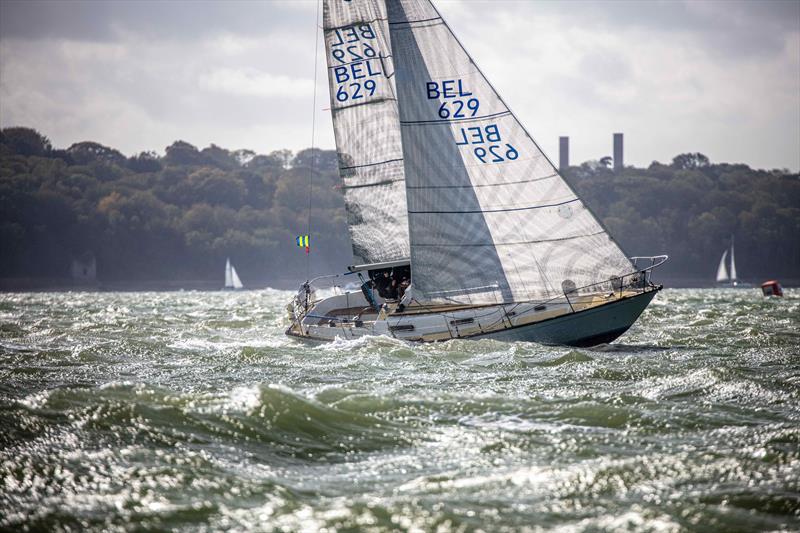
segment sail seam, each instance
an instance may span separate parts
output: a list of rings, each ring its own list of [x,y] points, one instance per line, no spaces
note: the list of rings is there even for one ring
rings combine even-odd
[[[391,26],[406,25],[410,25],[414,24],[427,22],[439,20],[443,20],[442,17],[435,17],[433,18],[423,19],[411,21],[389,22],[387,23]]]
[[[372,57],[366,57],[362,59],[354,60],[349,62],[341,63],[335,65],[331,65],[327,67],[330,70],[335,69],[339,67],[351,65],[359,63],[362,63],[366,61],[377,60],[383,62],[383,59],[391,58],[394,56],[390,55],[383,55]]]
[[[531,206],[515,208],[510,208],[490,210],[476,210],[442,211],[414,211],[408,210],[409,214],[464,214],[487,213],[493,213],[530,210],[551,207],[555,207],[578,201],[579,201],[580,200],[577,198],[558,203],[537,206]]]
[[[395,183],[400,183],[405,180],[399,179],[394,180],[385,180],[378,182],[366,184],[352,185],[345,185],[341,186],[341,189],[350,189],[365,188],[385,185],[389,185]]]
[[[579,235],[550,239],[533,240],[501,243],[496,242],[486,243],[449,244],[447,243],[433,243],[429,244],[425,243],[415,244],[410,245],[413,247],[475,247],[498,246],[508,246],[528,244],[533,244],[563,241],[591,237],[603,234],[603,231],[599,231],[591,234]]]
[[[454,123],[485,120],[487,119],[494,118],[511,114],[510,110],[496,113],[479,117],[468,117],[452,119],[423,120],[417,121],[400,121],[400,125],[418,125]]]
[[[401,162],[404,160],[401,158],[395,158],[397,159],[392,159],[379,162],[360,165],[356,165],[338,168],[341,170],[348,170],[367,167],[374,166],[391,163],[396,162]]]
[[[432,186],[407,186],[408,189],[450,189],[473,188],[492,187],[529,183],[551,179],[558,176],[558,174],[553,174],[543,177],[530,179],[507,182],[482,184],[466,185],[454,185]]]
[[[361,106],[375,104],[392,101],[396,101],[396,98],[382,98],[380,99],[376,99],[369,101],[361,103],[353,104],[346,106],[337,107],[332,109],[332,111],[337,113],[344,110],[359,107]]]
[[[388,23],[388,18],[382,17],[378,17],[370,20],[357,21],[347,24],[339,26],[323,27],[323,31],[332,31],[339,30],[366,24],[370,24],[381,21],[387,21]]]

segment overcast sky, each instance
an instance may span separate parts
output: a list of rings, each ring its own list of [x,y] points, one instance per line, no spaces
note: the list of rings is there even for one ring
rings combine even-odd
[[[557,159],[558,135],[570,135],[572,163],[611,155],[612,132],[625,132],[625,164],[647,165],[654,160],[668,162],[676,153],[701,151],[717,162],[743,162],[755,167],[800,169],[800,1],[716,1],[580,2],[439,0],[436,5],[490,80],[551,158]],[[0,0],[0,126],[34,126],[60,147],[90,139],[131,154],[147,150],[160,152],[178,138],[200,147],[213,143],[230,149],[247,148],[263,153],[283,148],[297,150],[310,146],[312,109],[316,2],[312,1],[176,2],[28,1]],[[324,65],[318,65],[317,146],[334,148]]]

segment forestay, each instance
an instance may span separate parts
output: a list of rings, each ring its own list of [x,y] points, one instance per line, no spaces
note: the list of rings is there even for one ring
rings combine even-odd
[[[348,222],[355,263],[375,263],[409,258],[407,210],[397,103],[393,81],[393,68],[385,3],[381,0],[325,0],[324,5],[324,30],[332,112],[339,166],[348,217]]]
[[[415,297],[421,301],[444,301],[475,304],[548,299],[574,287],[580,288],[634,271],[632,264],[562,178],[481,73],[429,0],[387,1],[391,41],[395,64],[408,204],[412,273]]]

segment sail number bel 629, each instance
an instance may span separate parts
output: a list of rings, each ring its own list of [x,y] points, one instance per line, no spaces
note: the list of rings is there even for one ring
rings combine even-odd
[[[334,30],[335,41],[331,43],[331,56],[341,64],[333,67],[333,74],[337,84],[336,95],[337,101],[344,102],[362,99],[366,96],[371,96],[375,94],[377,87],[377,83],[374,78],[383,74],[379,62],[371,60],[380,59],[380,55],[376,49],[376,43],[375,32],[369,24],[360,25]]]
[[[428,99],[441,102],[437,112],[439,119],[445,121],[461,119],[469,120],[476,117],[480,108],[480,100],[467,89],[462,79],[448,79],[437,81],[428,81],[425,86]],[[520,156],[516,148],[509,143],[504,143],[497,123],[483,126],[461,127],[455,135],[456,146],[470,146],[473,154],[481,163],[497,163],[514,160]]]
[[[490,124],[485,126],[463,127],[459,129],[459,133],[456,137],[456,145],[461,146],[472,146],[472,150],[475,157],[483,163],[497,163],[509,160],[514,160],[519,157],[519,153],[511,144],[502,142],[502,138],[497,124]]]
[[[438,109],[438,116],[442,119],[453,119],[473,117],[477,114],[480,106],[479,100],[474,97],[470,97],[474,94],[464,89],[463,80],[459,79],[452,80],[432,81],[426,82],[427,97],[431,100],[437,100],[441,98],[443,100]]]

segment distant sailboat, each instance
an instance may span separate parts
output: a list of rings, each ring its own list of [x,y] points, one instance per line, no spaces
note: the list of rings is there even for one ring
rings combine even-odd
[[[242,289],[243,285],[235,269],[232,265],[229,258],[226,260],[225,273],[225,289],[231,290],[235,290]]]
[[[751,284],[744,282],[738,280],[737,275],[735,261],[735,252],[734,239],[732,235],[731,239],[730,254],[730,272],[727,267],[727,259],[729,250],[726,249],[723,253],[718,267],[716,279],[718,286],[723,287],[744,288],[748,288],[752,286]]]

